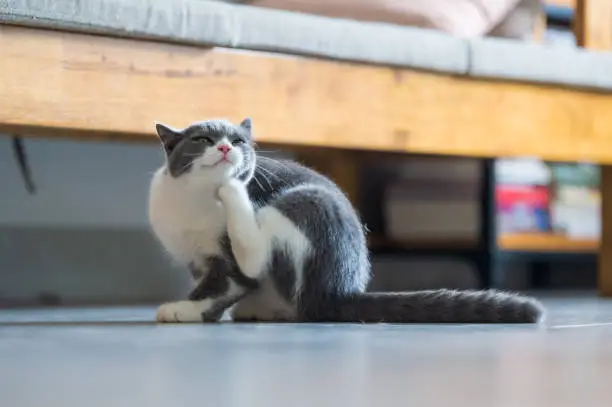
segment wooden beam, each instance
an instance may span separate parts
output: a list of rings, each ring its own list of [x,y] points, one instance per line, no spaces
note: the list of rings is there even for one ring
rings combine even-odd
[[[576,0],[576,17],[574,30],[578,45],[592,50],[607,51],[612,50],[612,0]]]
[[[515,83],[483,81],[412,71],[252,52],[243,52],[94,36],[0,25],[0,46],[3,56],[0,66],[0,130],[19,130],[28,134],[73,135],[84,139],[117,135],[126,138],[153,140],[153,122],[157,120],[181,127],[199,119],[225,117],[235,121],[252,116],[259,141],[285,145],[340,147],[344,148],[485,157],[527,155],[556,160],[584,160],[612,163],[612,96],[582,91]]]
[[[601,241],[599,254],[598,291],[601,296],[612,297],[612,166],[602,166],[601,172],[602,218],[601,216],[602,226]]]
[[[612,2],[608,0],[577,0],[576,13],[574,29],[578,45],[591,50],[612,51]],[[602,166],[601,171],[602,221],[601,240],[598,259],[598,291],[601,296],[612,297],[612,166]]]

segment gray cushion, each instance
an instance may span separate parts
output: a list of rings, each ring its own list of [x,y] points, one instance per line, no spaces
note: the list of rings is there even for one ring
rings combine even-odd
[[[410,68],[478,77],[542,83],[612,91],[612,56],[608,53],[592,53],[579,50],[542,46],[501,39],[464,40],[429,30],[378,23],[361,22],[232,4],[249,0],[232,0],[214,1],[192,0],[0,0],[0,21],[31,26],[88,32],[124,37],[142,38],[201,45],[268,51],[340,60]]]
[[[470,41],[471,57],[470,75],[476,77],[524,81],[600,90],[612,90],[612,53],[587,51],[583,49],[575,49],[556,46],[545,46],[509,40],[484,38]]]
[[[190,43],[308,55],[343,60],[418,68],[451,73],[465,73],[467,68],[466,42],[437,32],[395,26],[387,24],[367,23],[280,11],[215,1],[188,0],[0,0],[0,20],[27,25],[101,33],[113,35],[160,39]]]
[[[159,0],[0,0],[0,21],[30,26],[51,28],[129,37],[158,39],[197,44],[202,43],[223,46],[230,46],[234,31],[232,15],[233,5],[216,2]]]
[[[406,67],[465,75],[468,65],[467,42],[436,31],[381,23],[369,23],[252,7],[236,7],[235,17],[239,20],[239,31],[232,44],[239,48],[276,51],[345,60]]]

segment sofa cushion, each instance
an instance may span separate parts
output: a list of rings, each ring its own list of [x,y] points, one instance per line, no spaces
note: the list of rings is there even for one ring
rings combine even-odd
[[[177,42],[309,55],[327,58],[416,68],[451,73],[465,73],[467,68],[467,45],[464,41],[437,32],[377,23],[364,24],[360,22],[232,4],[217,1],[187,0],[0,0],[0,20],[27,25],[99,33],[120,36],[159,39]]]
[[[439,30],[451,34],[464,37],[484,36],[502,21],[521,0],[252,0],[250,4],[263,7],[288,10],[334,17],[367,21],[384,22]]]
[[[555,46],[543,46],[535,44],[527,44],[516,41],[501,39],[489,39],[485,38],[470,40],[471,58],[470,75],[477,77],[496,79],[502,79],[577,87],[588,89],[612,90],[612,53],[587,51],[583,49],[571,49]]]
[[[467,43],[463,40],[430,30],[379,23],[368,23],[273,10],[267,10],[255,7],[240,7],[235,14],[239,28],[239,35],[235,36],[233,45],[239,48],[276,51],[337,59],[406,67],[457,74],[464,74],[467,70]]]
[[[169,40],[188,43],[204,43],[230,47],[234,28],[230,26],[233,5],[218,2],[145,0],[0,0],[0,21],[23,25],[111,35],[123,37],[131,37]]]

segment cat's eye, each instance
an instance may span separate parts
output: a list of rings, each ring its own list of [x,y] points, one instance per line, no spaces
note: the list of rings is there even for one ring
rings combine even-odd
[[[232,140],[232,145],[236,146],[239,145],[245,144],[245,140],[240,138],[239,138]]]
[[[211,146],[215,144],[214,140],[210,137],[206,136],[202,137],[194,137],[193,140],[198,143],[203,143],[207,145]]]

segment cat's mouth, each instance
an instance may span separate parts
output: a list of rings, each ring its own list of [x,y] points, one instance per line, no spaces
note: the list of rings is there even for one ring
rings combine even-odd
[[[230,159],[229,157],[225,156],[212,164],[201,164],[200,167],[205,168],[213,168],[220,165],[234,165],[234,164]]]
[[[217,161],[214,165],[214,166],[226,163],[232,165],[233,165],[233,162],[230,160],[228,156],[223,156],[222,158]]]

